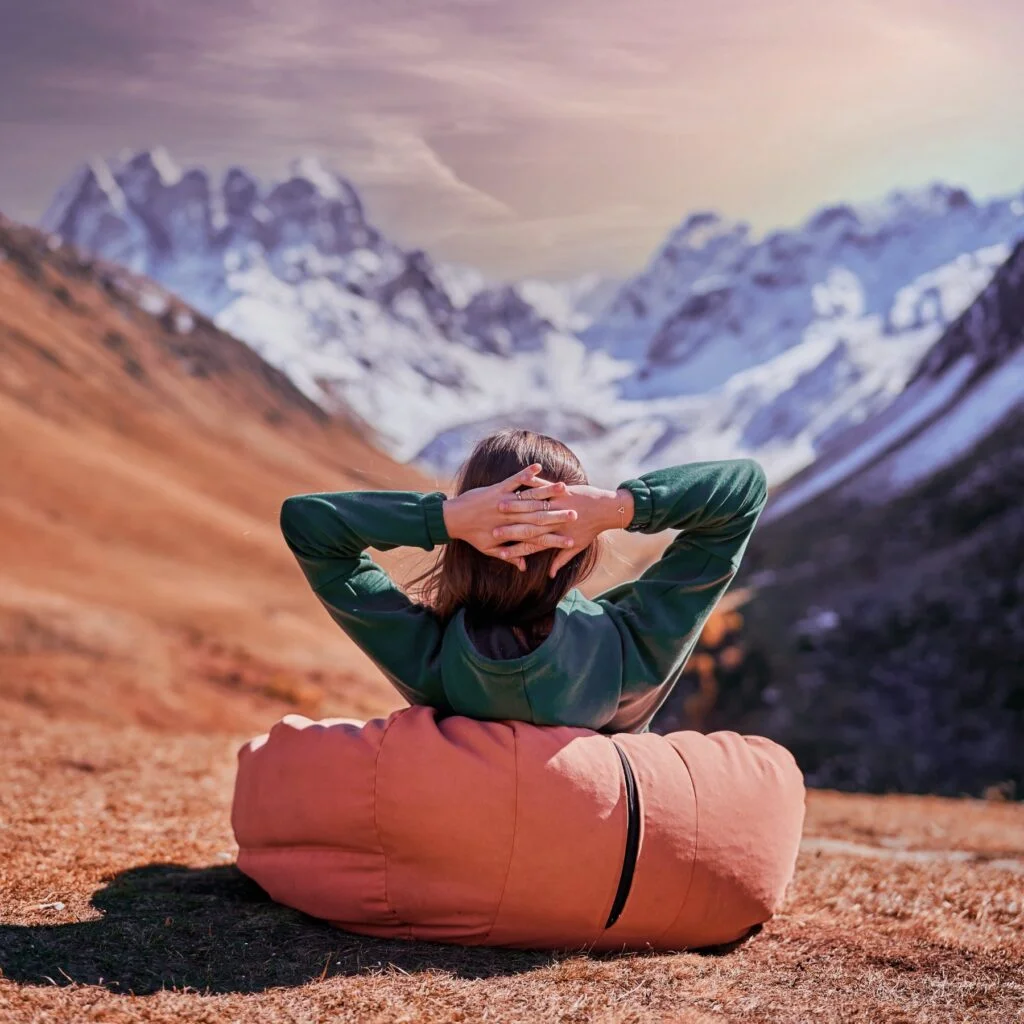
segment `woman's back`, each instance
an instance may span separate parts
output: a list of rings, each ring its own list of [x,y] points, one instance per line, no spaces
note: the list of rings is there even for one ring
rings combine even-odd
[[[351,492],[290,497],[282,509],[282,531],[314,590],[338,625],[373,659],[408,701],[479,719],[526,721],[541,725],[571,725],[611,732],[642,731],[673,688],[710,612],[730,584],[765,501],[765,480],[759,465],[749,460],[676,466],[627,481],[614,493],[582,485],[571,485],[564,497],[550,502],[553,512],[571,508],[578,514],[563,527],[590,546],[598,532],[613,525],[651,534],[666,529],[681,530],[658,561],[639,578],[589,600],[576,589],[554,597],[553,608],[539,608],[548,634],[531,645],[510,616],[480,613],[480,609],[464,605],[443,613],[410,599],[364,551],[368,546],[383,550],[405,545],[427,548],[462,540],[449,534],[446,496],[439,492]],[[552,571],[556,576],[580,554],[569,549],[555,555]],[[492,559],[495,574],[517,571]]]

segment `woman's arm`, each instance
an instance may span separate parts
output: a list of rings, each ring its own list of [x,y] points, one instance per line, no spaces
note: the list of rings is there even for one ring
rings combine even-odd
[[[410,600],[389,575],[364,552],[370,547],[386,551],[403,545],[429,549],[454,539],[463,540],[485,553],[521,567],[524,556],[547,547],[566,547],[571,542],[565,537],[548,531],[575,518],[575,512],[516,508],[511,515],[498,512],[500,500],[520,487],[527,487],[540,499],[564,493],[564,485],[550,485],[536,479],[540,466],[533,466],[492,487],[474,489],[450,500],[441,492],[347,492],[312,494],[286,499],[281,510],[281,529],[307,580],[333,619],[377,664],[408,702],[443,707],[444,698],[438,663],[442,632],[441,624],[429,609]],[[511,546],[493,535],[498,525],[510,526],[514,532]]]
[[[659,559],[637,579],[604,592],[597,600],[617,625],[623,640],[625,667],[620,713],[612,725],[623,730],[643,727],[670,692],[709,615],[735,575],[743,553],[766,500],[766,481],[761,467],[750,459],[685,465],[665,469],[625,482],[616,492],[590,487],[570,487],[568,496],[553,503],[553,507],[576,509],[579,518],[561,529],[576,542],[573,550],[560,552],[553,561],[552,573],[606,530],[623,527],[635,532],[654,533],[667,529],[681,530]]]
[[[625,667],[621,728],[643,727],[672,689],[711,612],[732,581],[767,497],[767,486],[762,468],[751,459],[685,465],[655,472],[621,485],[633,497],[634,513],[628,529],[649,534],[672,528],[680,531],[661,557],[636,580],[609,590],[597,599],[616,622],[624,641]]]
[[[429,549],[450,539],[444,521],[442,493],[390,492],[342,492],[298,496],[287,499],[281,509],[281,529],[308,582],[333,619],[375,662],[405,699],[413,704],[444,705],[439,666],[441,628],[432,611],[411,601],[387,573],[364,552],[370,546],[386,551],[402,545]]]

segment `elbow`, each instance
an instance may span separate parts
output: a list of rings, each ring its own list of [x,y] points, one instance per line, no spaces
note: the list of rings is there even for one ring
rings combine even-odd
[[[768,484],[765,472],[760,463],[750,457],[740,460],[748,477],[748,482],[749,491],[753,505],[759,509],[763,508],[767,500]]]
[[[764,488],[767,486],[767,479],[764,469],[758,461],[752,458],[744,458],[739,461],[749,476],[752,482]]]
[[[308,496],[304,495],[297,495],[287,498],[282,504],[279,515],[279,523],[281,532],[290,545],[294,539],[301,535],[305,518],[304,512]]]

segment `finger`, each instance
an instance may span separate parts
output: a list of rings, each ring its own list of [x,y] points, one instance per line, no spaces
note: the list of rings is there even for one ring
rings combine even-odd
[[[537,489],[554,486],[555,482],[546,480],[538,475],[534,475],[524,482],[526,487],[530,488],[532,492],[530,497],[534,497]]]
[[[546,549],[546,545],[525,541],[521,544],[511,544],[507,547],[503,548],[498,548],[495,552],[496,557],[500,558],[506,562],[517,562],[521,559],[525,558],[529,555],[536,555],[537,553]]]
[[[538,525],[549,527],[563,523],[574,522],[578,519],[578,513],[572,509],[562,509],[562,510],[546,508],[540,511],[530,513],[525,517],[526,521]]]
[[[498,504],[498,510],[504,513],[514,513],[524,511],[537,511],[545,508],[540,502],[566,496],[567,488],[565,484],[561,482],[554,483],[543,483],[536,487],[530,489],[528,498],[525,491],[518,492],[519,496],[503,497]]]
[[[501,501],[498,506],[498,512],[509,515],[519,515],[531,512],[542,511],[548,507],[543,500],[534,500],[530,498],[508,498]],[[517,493],[524,494],[528,492],[523,491]]]
[[[513,539],[521,539],[536,536],[538,532],[545,532],[558,525],[575,521],[577,517],[575,510],[557,510],[528,513],[516,518],[515,522],[506,523],[494,528],[491,533],[495,538],[508,540]]]
[[[546,548],[570,549],[575,547],[575,542],[573,538],[560,533],[546,532],[533,539],[533,543],[542,545]]]
[[[526,522],[520,522],[497,527],[491,532],[496,539],[502,541],[528,540],[539,536],[547,531],[547,527]]]
[[[572,560],[579,552],[575,550],[563,550],[558,552],[552,561],[549,571],[549,577],[554,578],[560,570]]]
[[[531,487],[531,483],[543,467],[535,463],[514,474],[503,481],[498,485],[501,491],[510,493],[515,491],[518,487],[525,485]]]
[[[519,537],[500,545],[499,550],[513,550],[524,544],[532,545],[537,551],[548,548],[571,548],[575,546],[573,538],[557,533],[545,532],[543,527],[531,527],[532,533],[524,533]]]

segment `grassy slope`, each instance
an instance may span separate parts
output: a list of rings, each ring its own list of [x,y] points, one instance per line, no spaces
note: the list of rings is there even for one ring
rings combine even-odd
[[[158,319],[137,308],[131,279],[62,250],[51,253],[34,233],[0,224],[0,492],[0,709],[13,716],[26,705],[113,722],[142,722],[169,728],[252,728],[289,707],[313,711],[340,706],[368,715],[394,707],[394,696],[368,663],[328,623],[304,585],[277,531],[277,510],[284,495],[304,490],[421,485],[421,477],[377,453],[353,428],[331,421],[243,345],[199,318],[188,334],[177,331],[172,314]]]

